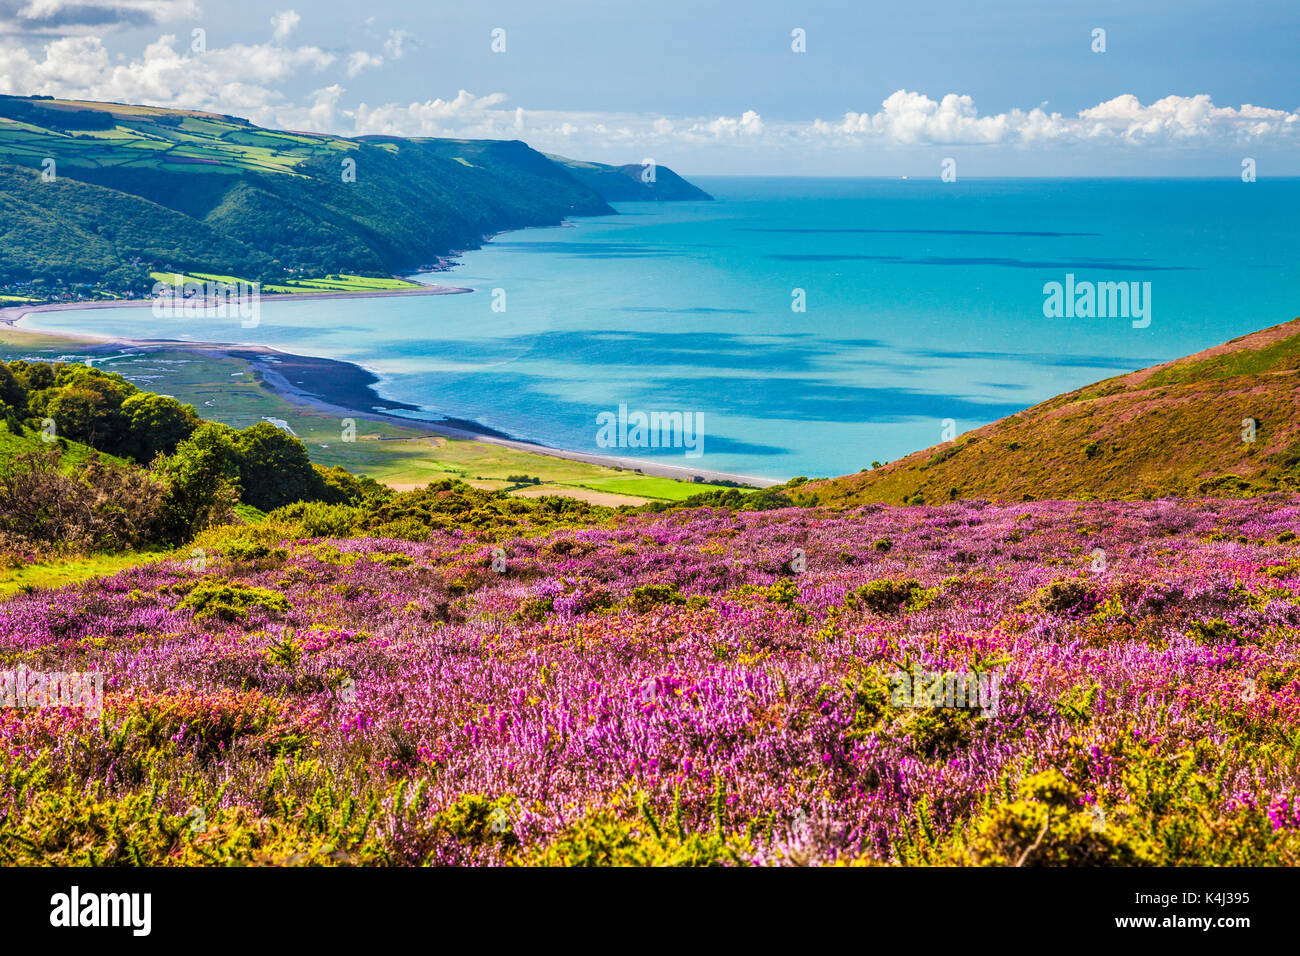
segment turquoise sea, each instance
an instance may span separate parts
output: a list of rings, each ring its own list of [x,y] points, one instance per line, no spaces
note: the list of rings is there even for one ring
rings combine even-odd
[[[954,182],[876,179],[692,178],[717,198],[714,203],[620,204],[619,215],[503,234],[431,281],[474,287],[474,294],[416,298],[262,302],[259,326],[156,318],[146,310],[73,311],[35,315],[27,327],[112,335],[246,343],[356,363],[378,374],[383,397],[420,406],[428,418],[455,417],[548,445],[777,478],[848,473],[938,442],[947,418],[959,433],[1091,381],[1172,358],[1300,315],[1300,180],[973,180]],[[702,456],[687,459],[684,449],[598,448],[597,415],[628,411],[701,413]],[[1074,282],[1150,282],[1150,323],[1139,329],[1126,317],[1046,318],[1044,284]]]

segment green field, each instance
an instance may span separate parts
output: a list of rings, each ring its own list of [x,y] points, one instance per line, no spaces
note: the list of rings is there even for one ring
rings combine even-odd
[[[33,104],[34,108],[11,107],[11,112],[25,116],[0,117],[0,134],[7,153],[37,157],[54,156],[60,163],[93,168],[173,168],[204,164],[204,171],[259,171],[292,175],[303,162],[356,148],[355,142],[326,135],[300,136],[255,128],[242,119],[158,108],[48,99]],[[64,130],[54,125],[60,116],[81,117],[88,111],[102,117],[103,129],[83,128],[79,122]]]
[[[567,482],[560,483],[594,490],[659,500],[680,501],[708,491],[725,490],[727,486],[704,483],[696,483],[655,476],[649,476],[633,473],[622,473],[589,479],[577,483]]]
[[[95,577],[113,574],[125,569],[157,560],[164,556],[160,553],[142,552],[126,552],[114,554],[96,554],[63,561],[24,564],[8,567],[0,567],[0,600],[20,591],[36,588],[45,589],[80,583]]]
[[[390,277],[371,277],[341,274],[319,278],[286,280],[284,284],[261,284],[261,292],[269,294],[299,294],[353,292],[397,291],[425,288],[421,283]],[[220,282],[229,284],[250,283],[251,279],[241,277],[197,272],[187,274],[150,272],[151,279],[171,285],[189,283]]]

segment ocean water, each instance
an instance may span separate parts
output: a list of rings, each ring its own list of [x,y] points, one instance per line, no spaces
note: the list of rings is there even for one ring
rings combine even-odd
[[[1300,315],[1300,180],[975,180],[955,182],[869,179],[698,178],[713,203],[621,204],[616,215],[503,234],[432,281],[474,287],[474,294],[416,298],[262,302],[259,326],[244,330],[237,320],[158,319],[144,309],[50,313],[34,316],[28,327],[113,335],[246,343],[356,363],[378,374],[383,397],[420,406],[418,417],[460,417],[541,444],[775,478],[849,473],[942,440],[945,426],[959,433],[1086,383],[1188,353]],[[690,448],[600,447],[598,415],[640,411],[698,413],[702,434],[698,458]],[[1072,281],[1138,283],[1145,315],[1047,317],[1044,285]]]

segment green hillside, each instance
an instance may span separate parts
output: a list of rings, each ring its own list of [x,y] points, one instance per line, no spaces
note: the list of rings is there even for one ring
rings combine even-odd
[[[575,160],[555,155],[547,155],[550,159],[562,166],[576,179],[599,193],[610,202],[645,201],[708,201],[713,197],[684,179],[667,167],[655,165],[653,182],[645,182],[646,169],[640,164],[629,164],[618,166]]]
[[[146,287],[147,270],[133,261],[140,260],[179,270],[197,269],[205,264],[224,263],[233,274],[256,277],[272,270],[272,258],[211,225],[130,194],[64,177],[46,183],[26,169],[0,164],[0,280],[8,284],[37,280],[95,284],[121,289]]]
[[[224,274],[274,283],[288,278],[334,275],[384,276],[432,265],[452,251],[477,247],[485,236],[507,229],[556,224],[569,216],[613,214],[599,190],[521,142],[333,136],[261,129],[238,117],[128,105],[0,96],[0,292],[40,294],[55,285],[85,283],[121,291],[147,291],[152,271]],[[659,168],[664,182],[678,179],[668,170]]]
[[[1022,500],[1053,498],[1118,499],[1188,495],[1234,496],[1300,489],[1300,318],[1174,361],[1086,386],[885,466],[844,477],[795,485],[800,501],[840,505],[870,503],[937,503],[959,498]]]
[[[94,449],[84,443],[64,438],[56,438],[51,442],[45,440],[40,431],[16,422],[0,420],[0,468],[10,468],[18,456],[39,454],[56,448],[61,452],[60,465],[62,470],[69,471],[81,466],[93,455],[98,455],[103,462],[126,468],[130,463],[127,459]]]

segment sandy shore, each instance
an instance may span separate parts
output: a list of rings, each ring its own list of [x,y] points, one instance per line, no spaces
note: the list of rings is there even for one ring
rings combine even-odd
[[[163,340],[137,340],[79,334],[75,335],[19,328],[18,322],[25,316],[41,312],[107,308],[152,307],[151,300],[34,304],[22,304],[0,308],[0,324],[39,335],[67,339],[70,343],[89,344],[95,352],[120,348],[201,351],[251,362],[265,387],[294,405],[341,417],[356,417],[404,426],[435,436],[487,443],[540,455],[639,472],[648,475],[700,482],[736,482],[761,488],[781,484],[776,480],[683,466],[555,448],[514,438],[475,423],[445,419],[433,422],[386,413],[385,409],[415,410],[415,406],[385,400],[372,390],[377,378],[356,364],[283,352],[267,346]],[[466,293],[472,289],[446,286],[432,286],[420,289],[349,293],[288,294],[266,297],[266,302],[330,298],[365,298]]]
[[[154,300],[142,299],[27,304],[23,303],[0,308],[0,324],[17,328],[18,321],[28,315],[45,312],[94,310],[101,309],[154,307]],[[411,289],[379,290],[359,292],[336,292],[269,294],[262,296],[262,303],[272,302],[351,298],[375,298],[459,294],[473,292],[471,288],[435,285],[427,285],[421,288]],[[123,341],[101,336],[86,336],[76,336],[76,338],[91,338],[96,341],[115,342]],[[44,332],[40,334],[56,335],[60,334]]]
[[[366,410],[339,404],[326,397],[290,382],[279,367],[281,359],[290,359],[297,364],[332,361],[292,356],[265,347],[257,349],[232,348],[225,351],[232,356],[251,359],[267,388],[297,405],[333,415],[358,417],[416,428],[437,436],[470,440],[563,459],[636,471],[649,475],[686,480],[700,479],[705,482],[729,481],[764,487],[776,485],[779,481],[710,470],[671,465],[630,458],[599,455],[545,446],[487,430],[473,422],[455,423],[448,420],[433,422],[385,413],[372,407]],[[393,408],[395,403],[385,403],[380,398],[379,403]],[[343,366],[351,363],[332,363]]]

